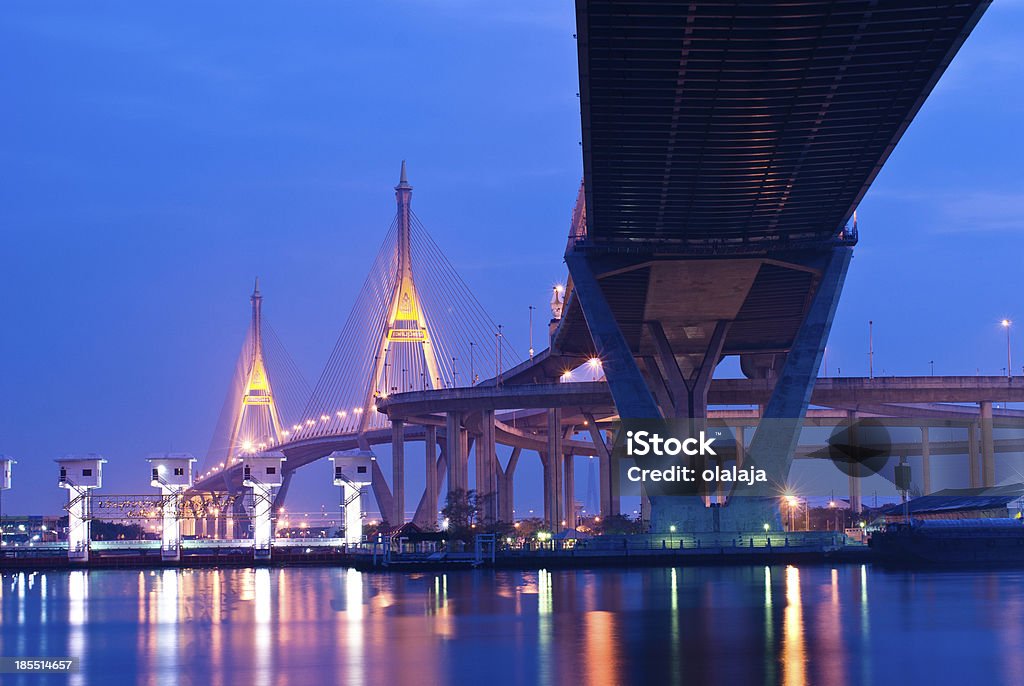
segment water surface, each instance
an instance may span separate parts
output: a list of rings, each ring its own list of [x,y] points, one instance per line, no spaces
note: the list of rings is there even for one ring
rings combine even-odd
[[[69,677],[0,677],[0,683],[271,685],[368,684],[601,684],[638,683],[826,685],[1024,683],[1024,572],[891,572],[852,564],[848,566],[698,568],[516,572],[474,571],[409,575],[363,573],[335,568],[59,572],[2,574],[0,656],[81,656],[82,672]]]

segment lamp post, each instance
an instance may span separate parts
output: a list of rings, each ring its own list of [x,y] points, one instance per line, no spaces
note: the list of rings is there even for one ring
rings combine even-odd
[[[784,496],[783,502],[788,508],[789,531],[792,532],[795,530],[795,510],[799,505],[799,500],[796,496],[788,494]]]
[[[1011,321],[1007,319],[1003,319],[1000,324],[1006,329],[1007,343],[1007,376],[1008,378],[1012,377],[1011,352],[1010,331]]]
[[[873,346],[873,320],[869,320],[869,349],[868,353],[869,371],[869,380],[873,378],[873,353],[874,355]]]
[[[529,312],[529,356],[532,361],[534,356],[533,333],[533,312],[535,308],[533,305],[528,306]]]
[[[501,324],[498,324],[496,334],[495,332],[496,352],[495,360],[496,366],[496,385],[500,387],[502,384],[501,374],[502,376],[502,340],[503,336]]]

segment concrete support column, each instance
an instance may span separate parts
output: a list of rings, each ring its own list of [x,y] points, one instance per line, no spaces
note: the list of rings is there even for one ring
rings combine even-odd
[[[232,539],[236,538],[236,525],[234,512],[229,504],[225,509],[225,539]]]
[[[746,447],[745,446],[745,427],[742,425],[738,425],[735,429],[735,433],[736,455],[735,462],[737,469],[742,468],[744,464],[745,460]]]
[[[610,448],[607,460],[607,468],[609,483],[609,508],[607,514],[612,516],[621,514],[621,495],[618,475],[614,473],[614,465],[610,458]],[[614,438],[613,434],[609,430],[606,445],[612,445]],[[602,512],[603,517],[606,513]]]
[[[553,519],[552,511],[552,499],[551,495],[553,480],[551,466],[552,462],[549,458],[548,453],[538,453],[542,463],[543,477],[543,518],[549,525]]]
[[[393,469],[392,488],[392,502],[391,525],[401,527],[405,522],[405,488],[404,479],[405,457],[405,441],[404,420],[392,420],[392,465]]]
[[[497,515],[497,490],[496,467],[495,416],[494,410],[482,410],[481,415],[481,433],[476,446],[476,470],[477,492],[478,498],[482,498],[484,513],[484,520],[490,522],[496,521]]]
[[[574,467],[574,456],[568,453],[564,458],[563,462],[564,472],[564,520],[569,529],[576,529]]]
[[[562,523],[564,520],[564,464],[565,458],[564,454],[559,453],[553,461],[553,476],[554,482],[552,496],[554,501],[553,508],[553,524],[554,532],[559,532],[565,528]]]
[[[203,520],[205,533],[208,538],[212,539],[216,539],[220,538],[220,532],[218,526],[218,520],[220,509],[219,497],[212,497],[206,504],[205,516]]]
[[[601,490],[601,494],[598,500],[598,513],[603,517],[608,517],[611,513],[611,459],[608,455],[608,451],[602,451],[597,460],[597,478],[598,486]]]
[[[498,476],[499,492],[498,496],[499,514],[499,520],[506,523],[512,523],[515,517],[514,508],[514,475],[522,449],[516,446],[512,451],[509,461],[503,473],[499,472]]]
[[[725,504],[725,491],[723,482],[719,481],[716,486],[715,493],[716,503],[720,504]],[[724,459],[722,457],[715,459],[716,466],[721,470],[728,469]]]
[[[565,255],[565,261],[572,276],[575,295],[578,299],[592,339],[595,344],[609,388],[620,416],[631,418],[662,418],[661,412],[637,364],[631,349],[599,284],[598,275],[586,254],[571,251]]]
[[[562,412],[560,408],[548,409],[548,431],[547,470],[550,474],[549,493],[550,501],[547,511],[553,534],[561,531],[561,523],[562,501],[561,492],[562,486],[563,446],[561,422]]]
[[[599,472],[599,515],[602,517],[607,517],[611,515],[612,501],[612,480],[610,455],[608,450],[604,449],[599,452],[598,470]],[[603,438],[600,432],[598,432],[598,437]]]
[[[931,477],[930,452],[929,430],[927,426],[921,427],[922,456],[923,488],[923,494],[928,495],[932,492]]]
[[[473,442],[470,437],[468,431],[462,426],[457,433],[457,453],[459,457],[458,462],[460,486],[463,490],[469,490],[468,471],[468,461]],[[460,425],[463,417],[460,413]]]
[[[863,511],[862,498],[862,477],[861,464],[854,462],[850,465],[849,486],[849,494],[851,510],[854,514],[859,514]],[[857,419],[857,415],[856,411],[848,411],[847,414],[851,443],[856,444],[857,440],[856,433]]]
[[[437,434],[436,427],[430,425],[425,427],[425,491],[426,513],[424,519],[428,527],[432,529],[436,526],[438,506],[437,454]]]
[[[613,482],[613,476],[611,472],[611,459],[610,450],[606,441],[605,434],[597,425],[593,416],[589,414],[584,414],[586,424],[598,458],[599,476],[599,515],[604,518],[613,514],[612,508],[613,496],[613,489],[618,491]],[[616,505],[615,514],[619,513]]]
[[[982,460],[982,485],[987,488],[995,486],[995,461],[993,431],[993,409],[991,401],[981,401],[980,407],[981,448]]]
[[[462,412],[450,412],[446,418],[446,434],[448,481],[448,492],[450,493],[455,490],[468,490],[467,459],[467,440],[466,433],[462,426]]]
[[[824,268],[818,285],[806,314],[789,350],[762,417],[771,421],[760,421],[747,452],[752,462],[767,472],[768,482],[744,489],[754,495],[777,499],[777,484],[786,483],[806,412],[815,383],[852,253],[852,247],[841,247],[833,249]]]
[[[859,476],[859,465],[854,464],[852,467],[853,470],[849,477],[849,496],[852,513],[859,514],[863,511],[861,488],[861,479]]]
[[[249,514],[246,505],[244,496],[239,495],[231,502],[232,518],[234,529],[231,538],[240,539],[249,538]]]
[[[978,422],[972,422],[968,428],[968,445],[969,477],[969,488],[977,488],[979,483],[978,454]]]

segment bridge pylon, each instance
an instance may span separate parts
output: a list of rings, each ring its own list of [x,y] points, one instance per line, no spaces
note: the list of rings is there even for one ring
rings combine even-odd
[[[259,290],[259,280],[257,276],[250,300],[252,307],[249,345],[251,350],[244,391],[240,399],[240,409],[230,437],[228,464],[236,461],[241,453],[265,450],[270,445],[277,445],[282,441],[284,430],[264,360],[262,329],[262,296]]]
[[[276,448],[288,440],[298,427],[287,422],[294,421],[309,397],[309,389],[301,374],[265,320],[262,307],[263,298],[257,277],[250,298],[250,322],[210,446],[196,482],[207,490],[211,487],[218,491],[235,492],[241,488],[237,478],[233,483],[216,484],[207,480],[241,463],[241,456]]]
[[[399,184],[395,188],[397,207],[397,275],[387,308],[388,315],[376,332],[376,353],[374,357],[374,367],[366,393],[363,407],[369,408],[374,398],[408,390],[428,390],[441,387],[443,382],[436,351],[432,342],[425,312],[418,294],[413,273],[411,253],[411,199],[413,187],[407,182],[406,161],[402,161]],[[425,370],[418,385],[414,377],[410,388],[409,370],[412,366],[411,356],[420,357]],[[363,434],[370,424],[373,412],[362,412],[358,433]]]

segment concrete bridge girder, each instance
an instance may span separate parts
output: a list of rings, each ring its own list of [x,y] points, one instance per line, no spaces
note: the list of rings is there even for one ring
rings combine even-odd
[[[830,399],[839,410],[809,410],[805,425],[828,426],[845,421],[846,408],[857,410],[860,416],[879,417],[896,425],[908,424],[926,426],[966,426],[980,421],[980,403],[972,407],[936,404],[951,395],[954,399],[974,401],[987,397],[1004,397],[1013,401],[1024,400],[1024,385],[1005,378],[971,377],[913,377],[878,379],[818,379],[813,397]],[[511,401],[529,407],[497,413],[495,424],[496,444],[543,452],[546,447],[547,410],[530,406],[538,404],[530,398],[542,397],[544,403],[560,397],[564,422],[580,426],[590,417],[613,429],[615,422],[606,385],[598,381],[567,384],[549,384],[543,388],[524,386],[509,394],[507,388],[489,388],[485,394],[512,397]],[[306,465],[336,450],[357,447],[358,441],[355,436],[319,437],[284,447],[291,470]],[[709,392],[712,397],[732,394],[744,386],[757,400],[772,387],[763,380],[726,379],[713,381]],[[406,418],[405,434],[408,441],[426,440],[427,430],[445,425],[444,417],[436,412],[416,415],[400,414]],[[1016,450],[1012,442],[994,439],[991,452],[979,444],[976,484],[991,481],[993,476],[989,456]],[[755,427],[759,419],[755,410],[714,410],[710,417],[726,420],[733,427]],[[212,490],[223,491],[242,478],[232,470],[227,470],[193,487],[193,493]],[[1024,427],[1024,412],[992,408],[992,427]],[[570,439],[564,442],[564,449],[575,454],[601,456],[593,442]],[[883,398],[890,391],[902,401],[931,401],[923,405],[894,404],[881,402],[846,402],[845,398]],[[443,411],[453,389],[432,392],[431,409]],[[391,442],[391,430],[368,433],[364,438],[371,446]],[[444,480],[447,469],[443,453],[434,461],[439,483]],[[963,441],[961,446],[945,449],[933,442],[931,454],[946,454],[967,448],[969,442]],[[381,474],[382,498],[386,503],[389,492],[386,481]],[[912,444],[898,448],[910,456],[919,454]],[[416,518],[422,521],[424,500],[421,496]],[[581,400],[586,398],[599,400],[589,408]],[[799,449],[793,456],[797,459],[808,459]],[[445,442],[443,429],[436,437],[440,444]],[[467,422],[476,422],[476,413],[468,415]],[[401,396],[392,396],[391,401],[401,401]],[[413,399],[421,405],[424,399]]]

